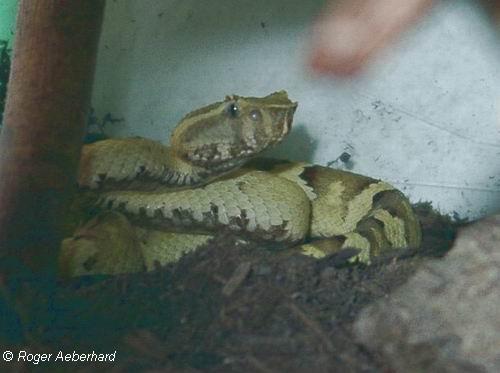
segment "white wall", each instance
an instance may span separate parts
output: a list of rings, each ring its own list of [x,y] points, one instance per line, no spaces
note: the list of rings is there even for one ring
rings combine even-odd
[[[93,104],[100,116],[109,112],[125,121],[106,128],[109,134],[115,136],[139,135],[166,141],[173,126],[184,114],[197,107],[223,98],[226,94],[261,95],[285,88],[292,99],[300,101],[291,137],[271,153],[280,157],[303,159],[324,165],[335,160],[345,151],[351,154],[353,171],[388,180],[409,194],[413,201],[430,200],[444,212],[454,212],[473,218],[500,209],[500,129],[499,125],[500,71],[500,40],[473,1],[448,1],[440,3],[431,15],[363,75],[352,81],[316,79],[306,71],[304,63],[311,23],[324,1],[282,0],[206,0],[118,0],[108,1],[99,54]],[[334,166],[346,166],[337,161]]]

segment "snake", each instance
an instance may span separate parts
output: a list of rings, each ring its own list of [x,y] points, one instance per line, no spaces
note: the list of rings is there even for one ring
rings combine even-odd
[[[321,258],[346,248],[357,249],[354,261],[369,264],[372,258],[388,250],[419,247],[421,242],[420,224],[407,197],[387,182],[351,172],[302,162],[261,158],[262,152],[280,143],[290,132],[298,103],[290,100],[286,91],[278,91],[263,97],[226,96],[224,100],[213,103],[188,113],[173,130],[168,146],[154,140],[143,138],[111,138],[83,146],[78,174],[78,198],[86,200],[88,210],[71,236],[62,241],[59,259],[61,272],[66,276],[128,273],[154,269],[179,260],[188,253],[220,241],[279,251],[288,251]]]

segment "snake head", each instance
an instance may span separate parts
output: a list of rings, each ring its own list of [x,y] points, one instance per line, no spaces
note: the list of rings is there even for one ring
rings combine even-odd
[[[215,103],[191,112],[183,118],[172,134],[171,147],[180,158],[195,166],[205,168],[215,168],[219,170],[228,170],[236,167],[273,145],[280,142],[290,131],[294,113],[297,107],[297,103],[291,101],[285,91],[280,91],[261,98],[253,97],[227,96],[224,101]]]

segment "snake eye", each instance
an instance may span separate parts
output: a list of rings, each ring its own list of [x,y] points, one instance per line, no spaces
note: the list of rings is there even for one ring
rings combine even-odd
[[[231,103],[227,106],[226,110],[230,117],[235,118],[239,116],[239,109],[236,105],[235,103]]]
[[[250,111],[249,116],[250,117],[252,121],[258,122],[261,121],[262,117],[262,115],[259,110],[255,109]]]

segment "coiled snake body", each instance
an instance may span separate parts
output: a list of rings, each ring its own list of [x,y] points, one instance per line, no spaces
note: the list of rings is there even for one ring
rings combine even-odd
[[[420,226],[406,197],[387,183],[357,174],[309,164],[270,160],[265,161],[251,160],[262,151],[279,142],[289,133],[297,103],[291,102],[284,90],[261,98],[229,96],[224,100],[191,112],[178,125],[172,135],[169,148],[155,141],[140,138],[104,140],[84,147],[80,163],[79,186],[83,191],[90,190],[95,199],[94,210],[100,212],[79,228],[72,237],[63,241],[60,258],[62,272],[70,276],[100,273],[111,274],[151,269],[177,259],[185,253],[205,245],[218,237],[236,236],[243,242],[256,243],[260,246],[292,248],[304,254],[321,257],[345,247],[359,248],[358,261],[369,262],[371,256],[393,248],[418,248],[421,239]]]

